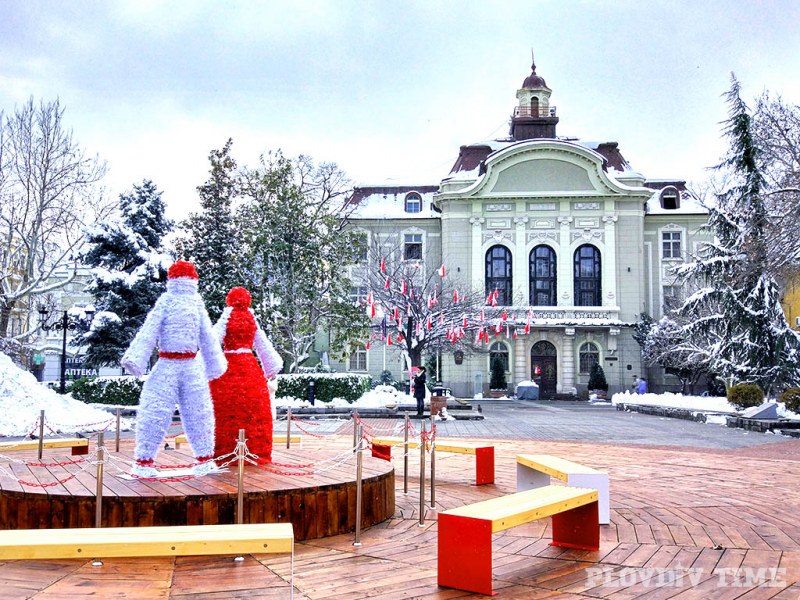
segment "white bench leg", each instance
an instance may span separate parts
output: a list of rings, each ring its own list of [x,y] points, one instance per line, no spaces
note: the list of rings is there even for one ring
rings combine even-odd
[[[517,472],[516,476],[517,486],[517,491],[524,491],[550,485],[550,475],[540,472],[520,463],[517,463]]]
[[[598,515],[600,524],[610,524],[609,481],[608,474],[604,473],[598,474],[569,474],[567,484],[571,487],[576,487],[594,489],[598,490]]]

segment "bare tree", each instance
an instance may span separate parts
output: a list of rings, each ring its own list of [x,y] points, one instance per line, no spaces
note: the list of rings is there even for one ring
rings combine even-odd
[[[0,264],[0,337],[6,337],[12,311],[21,303],[60,288],[70,282],[75,274],[73,258],[83,241],[83,226],[109,213],[111,205],[103,196],[97,184],[105,174],[106,166],[97,157],[87,158],[63,123],[64,109],[58,100],[35,104],[32,96],[25,104],[0,120]],[[73,270],[70,276],[54,281],[56,270]]]

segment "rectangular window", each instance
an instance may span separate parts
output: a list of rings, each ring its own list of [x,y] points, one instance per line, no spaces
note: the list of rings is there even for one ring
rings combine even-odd
[[[350,355],[349,360],[349,371],[367,371],[367,350],[362,346]]]
[[[368,254],[368,238],[366,234],[358,236],[357,240],[356,255],[356,262],[362,264],[367,262]]]
[[[422,234],[405,234],[404,239],[404,260],[420,260],[422,257]]]
[[[353,286],[351,288],[349,298],[352,304],[359,305],[365,303],[368,295],[368,290],[366,286]]]
[[[662,251],[664,259],[679,259],[682,257],[681,248],[681,232],[675,231],[670,232],[662,232]]]

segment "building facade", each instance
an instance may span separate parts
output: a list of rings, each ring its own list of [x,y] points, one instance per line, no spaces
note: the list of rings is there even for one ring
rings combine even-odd
[[[468,353],[464,358],[443,352],[438,358],[441,380],[459,396],[488,392],[489,367],[493,356],[501,356],[506,367],[510,390],[521,381],[536,380],[543,396],[585,394],[591,367],[597,361],[603,368],[611,392],[629,389],[634,376],[648,376],[652,387],[670,388],[669,379],[642,366],[639,344],[632,338],[632,326],[643,312],[658,320],[668,299],[680,294],[673,272],[703,239],[700,230],[708,215],[681,181],[648,179],[631,168],[615,142],[600,143],[556,136],[559,117],[550,102],[551,91],[534,66],[518,91],[508,138],[463,145],[451,172],[436,185],[356,188],[353,200],[358,206],[352,223],[370,239],[372,248],[393,242],[403,248],[405,259],[420,260],[428,273],[444,265],[448,273],[463,279],[471,288],[492,295],[508,320],[484,345],[486,352]],[[401,378],[406,368],[398,350],[375,343],[339,368],[370,372],[375,378],[384,368]],[[411,255],[405,255],[407,246],[414,245]]]

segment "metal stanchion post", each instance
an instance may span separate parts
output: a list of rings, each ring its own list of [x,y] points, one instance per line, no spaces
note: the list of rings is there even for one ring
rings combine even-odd
[[[352,414],[353,422],[353,451],[355,452],[359,442],[358,421],[358,413],[356,409]]]
[[[105,448],[104,447],[104,433],[100,431],[97,435],[97,451],[96,458],[97,462],[96,491],[95,527],[100,528],[102,524],[102,508],[103,486],[103,465]]]
[[[244,451],[245,433],[245,429],[240,429],[239,433],[237,449],[238,467],[238,484],[237,507],[237,524],[243,524],[244,512],[243,489],[244,467],[245,456]]]
[[[291,408],[287,408],[287,432],[286,447],[288,450],[291,446]]]
[[[353,545],[357,547],[362,545],[360,540],[362,508],[362,466],[363,456],[361,442],[363,438],[362,428],[359,424],[357,431],[359,442],[357,446],[356,465],[356,508],[355,539]]]
[[[45,410],[40,410],[39,431],[38,459],[41,460],[43,455],[44,426],[45,420]]]
[[[425,457],[426,447],[425,449],[426,427],[425,422],[423,419],[421,422],[422,429],[420,433],[420,473],[419,492],[420,496],[419,503],[419,510],[420,514],[419,519],[419,525],[420,527],[424,526],[425,508]]]
[[[408,453],[409,449],[408,445],[408,441],[410,425],[410,419],[407,413],[405,417],[404,451],[404,494],[408,494],[408,464],[409,458]]]
[[[430,465],[430,505],[431,509],[435,509],[435,489],[436,485],[435,480],[435,458],[436,454],[435,449],[435,443],[436,435],[435,437],[436,428],[435,424],[432,424],[431,431],[431,442]]]
[[[120,451],[120,440],[121,418],[121,408],[116,408],[116,429],[115,446],[115,450],[118,454]]]

